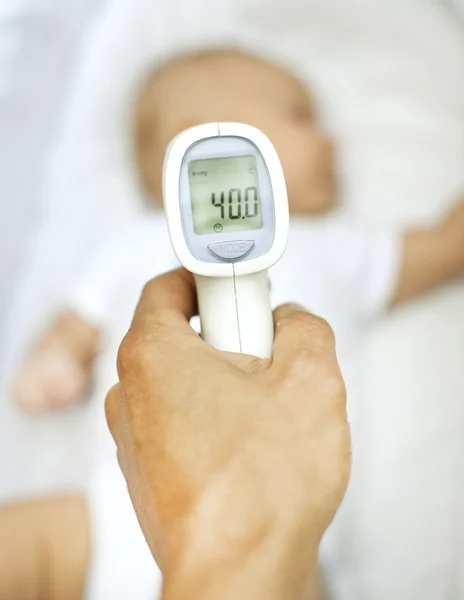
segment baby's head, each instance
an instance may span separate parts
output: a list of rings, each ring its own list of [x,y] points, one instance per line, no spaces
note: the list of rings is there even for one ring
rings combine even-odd
[[[142,179],[150,194],[159,200],[162,196],[162,168],[165,150],[171,139],[186,128],[206,122],[223,121],[243,122],[259,128],[271,139],[279,155],[285,173],[291,213],[310,214],[330,209],[335,202],[335,187],[332,144],[318,127],[308,94],[299,80],[282,68],[250,55],[235,51],[223,50],[205,52],[174,60],[157,71],[150,77],[141,94],[136,117],[136,144]]]

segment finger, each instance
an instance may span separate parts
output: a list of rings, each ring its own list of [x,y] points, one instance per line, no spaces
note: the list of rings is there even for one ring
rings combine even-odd
[[[142,380],[153,375],[154,371],[166,376],[166,372],[179,371],[179,365],[183,365],[186,361],[197,360],[199,352],[209,348],[189,324],[189,320],[197,311],[196,287],[192,274],[183,269],[178,269],[155,278],[146,285],[136,310],[129,330],[120,345],[117,357],[117,371],[125,391],[129,381],[139,385]]]
[[[132,450],[133,446],[132,435],[128,418],[127,407],[124,401],[124,396],[121,384],[116,384],[110,390],[107,395],[105,402],[105,410],[107,423],[112,436],[117,448],[117,455],[119,466],[127,480],[128,474],[128,469],[133,467],[134,459]]]
[[[136,475],[137,463],[134,459],[134,453],[130,451],[133,447],[132,438],[129,425],[124,414],[123,397],[121,384],[114,385],[107,395],[105,402],[105,410],[107,423],[116,446],[116,455],[119,467],[128,486],[129,480]]]
[[[273,355],[273,363],[281,361],[290,360],[303,353],[311,355],[335,355],[335,340],[333,332],[329,324],[323,319],[311,314],[298,304],[287,304],[277,308],[274,312],[275,337]]]
[[[120,437],[121,419],[121,413],[122,391],[120,384],[116,384],[111,388],[106,397],[105,402],[105,410],[106,420],[111,434],[117,446]]]
[[[153,365],[163,368],[170,361],[174,361],[182,350],[188,352],[196,351],[203,342],[189,324],[189,320],[196,312],[196,289],[193,276],[184,269],[179,269],[154,278],[145,286],[130,327],[119,348],[117,359],[117,370],[121,381],[137,378],[143,373],[147,374]]]
[[[134,315],[131,328],[137,327],[141,322],[144,326],[147,321],[157,319],[168,325],[179,325],[184,326],[188,324],[191,317],[197,314],[196,286],[192,274],[184,269],[178,269],[152,279],[145,287]]]

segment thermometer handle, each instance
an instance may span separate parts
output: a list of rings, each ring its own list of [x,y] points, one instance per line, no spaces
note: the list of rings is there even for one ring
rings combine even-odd
[[[249,354],[263,358],[271,357],[274,335],[274,329],[269,294],[270,289],[266,270],[250,275],[245,275],[234,277],[211,277],[195,275],[202,332],[203,339],[219,350]]]

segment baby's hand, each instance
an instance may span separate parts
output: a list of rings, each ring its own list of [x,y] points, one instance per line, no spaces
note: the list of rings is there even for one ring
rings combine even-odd
[[[26,412],[34,413],[69,407],[82,399],[88,388],[90,377],[90,369],[84,368],[74,356],[60,348],[53,349],[49,348],[37,350],[21,370],[16,379],[13,391],[16,402]]]

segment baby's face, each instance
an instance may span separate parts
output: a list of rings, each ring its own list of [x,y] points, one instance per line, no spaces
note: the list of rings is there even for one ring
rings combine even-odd
[[[201,123],[217,121],[231,121],[247,123],[260,129],[271,139],[279,155],[285,173],[291,213],[310,214],[330,209],[335,201],[335,186],[332,143],[317,126],[307,93],[299,81],[282,69],[252,57],[233,52],[219,52],[182,59],[165,67],[152,78],[141,96],[137,118],[138,155],[144,181],[155,197],[161,198],[162,165],[165,149],[172,138],[184,129]]]

